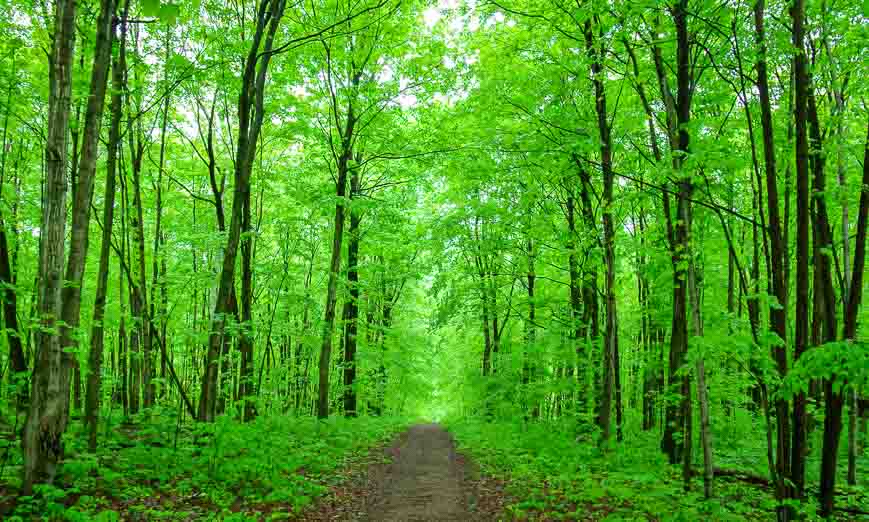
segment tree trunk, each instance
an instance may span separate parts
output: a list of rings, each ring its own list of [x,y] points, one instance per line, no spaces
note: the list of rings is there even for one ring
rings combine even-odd
[[[249,189],[246,194],[243,208],[241,249],[242,257],[242,289],[240,302],[241,306],[241,332],[239,341],[240,357],[239,388],[238,397],[242,404],[242,417],[245,422],[253,420],[255,413],[253,398],[255,394],[253,387],[253,346],[252,299],[253,295],[252,264],[253,251],[251,221],[251,198]]]
[[[235,265],[240,241],[245,201],[249,199],[251,170],[256,153],[256,147],[264,116],[264,92],[268,68],[272,55],[274,37],[284,13],[285,0],[260,0],[257,10],[255,30],[248,53],[245,59],[238,105],[239,127],[234,170],[235,182],[231,220],[222,264],[205,362],[205,367],[197,417],[201,421],[214,421],[217,393],[217,364],[223,341],[226,316],[230,311],[230,303],[234,290]]]
[[[524,411],[526,421],[530,410],[532,416],[537,417],[533,414],[537,409],[537,403],[536,399],[529,401],[528,397],[535,397],[530,392],[531,377],[534,372],[536,352],[536,313],[535,290],[536,279],[534,243],[529,230],[527,242],[528,265],[527,276],[528,316],[526,323],[525,342],[526,346],[523,361],[523,394],[525,398]],[[576,278],[576,268],[574,264],[571,274],[571,298],[578,294],[578,288]],[[572,221],[572,200],[568,205],[570,215],[568,219],[570,225]],[[571,257],[575,256],[571,248]],[[573,337],[574,345],[577,339]]]
[[[16,398],[16,410],[24,410],[28,398],[27,387],[27,361],[22,343],[23,333],[18,323],[17,312],[17,294],[14,289],[15,279],[13,272],[15,262],[13,253],[11,262],[6,232],[6,222],[0,215],[0,285],[2,289],[2,308],[6,340],[9,347],[9,361],[11,372],[10,381],[14,386]],[[10,82],[7,95],[2,144],[0,167],[0,189],[5,178],[7,158],[10,147],[7,141],[13,89],[14,84]],[[13,210],[12,230],[17,238],[17,232],[15,228],[15,211]],[[15,53],[12,57],[12,69],[15,69]],[[17,161],[15,166],[17,172]]]
[[[359,169],[353,167],[350,182],[350,218],[347,279],[349,292],[348,300],[345,304],[346,310],[345,327],[343,380],[344,390],[343,399],[345,416],[354,417],[358,414],[357,407],[357,394],[355,389],[356,369],[356,351],[358,327],[358,312],[359,290],[358,261],[360,237],[359,227],[361,219],[361,214],[359,210],[354,204],[354,199],[358,198],[360,190]]]
[[[126,131],[129,151],[133,201],[131,209],[128,199],[126,207],[128,220],[127,237],[132,239],[127,249],[128,259],[126,264],[133,272],[127,281],[132,321],[130,328],[129,353],[130,366],[129,411],[133,416],[139,412],[144,388],[144,407],[150,406],[147,387],[150,380],[148,374],[148,358],[150,354],[146,347],[148,334],[147,327],[143,318],[146,312],[145,293],[146,289],[144,231],[141,181],[142,161],[145,149],[145,135],[141,121],[130,116],[140,111],[141,99],[133,99],[133,94],[127,89],[126,96],[129,114]],[[132,39],[134,56],[138,49],[137,35],[133,32]]]
[[[338,200],[335,213],[332,249],[326,301],[322,342],[319,363],[319,382],[317,412],[318,418],[327,418],[329,414],[329,376],[337,299],[337,281],[340,270],[342,252],[345,206],[345,202],[348,168],[348,162],[353,152],[346,148],[339,160],[338,171],[338,178],[336,184],[336,193]],[[347,136],[352,136],[353,115],[351,110],[348,120]]]
[[[690,259],[689,228],[690,200],[693,189],[690,175],[684,172],[684,156],[689,153],[690,137],[688,131],[691,106],[691,76],[690,47],[687,16],[687,0],[680,0],[672,9],[677,41],[677,87],[676,98],[665,103],[673,107],[668,111],[673,114],[668,117],[673,155],[673,166],[682,178],[678,181],[677,212],[675,224],[667,226],[672,228],[671,255],[673,270],[673,305],[672,326],[669,361],[670,384],[677,380],[676,374],[684,363],[687,350],[687,273],[686,266]],[[676,432],[690,432],[687,426],[690,412],[690,376],[681,377],[680,405],[668,404],[662,448],[673,465],[686,458],[684,443],[679,443]],[[669,209],[669,196],[664,196],[666,219],[672,220]],[[666,102],[669,96],[665,78],[661,80]],[[685,478],[690,477],[690,466],[686,466]]]
[[[565,187],[567,191],[566,206],[566,216],[568,228],[568,240],[566,245],[568,252],[569,293],[571,316],[571,339],[578,364],[577,373],[577,383],[580,385],[576,395],[577,399],[576,409],[580,419],[585,415],[587,407],[585,399],[588,390],[583,389],[584,379],[580,376],[584,374],[585,340],[582,335],[583,329],[581,324],[582,316],[582,303],[581,284],[578,267],[577,254],[576,203],[573,178],[566,178]],[[530,296],[530,279],[529,281],[529,300]]]
[[[164,97],[162,110],[158,167],[157,178],[154,184],[155,200],[155,224],[152,261],[152,274],[150,312],[151,318],[159,318],[160,324],[165,324],[165,311],[163,303],[167,300],[165,281],[165,274],[161,277],[161,263],[165,268],[165,253],[161,253],[161,248],[163,241],[162,219],[163,209],[163,174],[165,169],[166,149],[166,135],[171,94],[167,92]],[[167,28],[164,61],[164,83],[168,82],[169,40],[169,32]],[[161,381],[165,384],[166,372],[166,360],[161,354],[161,370],[160,375]],[[162,336],[162,341],[165,345],[165,327],[158,331],[152,331],[151,336]],[[157,300],[158,290],[160,290],[161,302],[159,314],[157,308]],[[157,393],[156,386],[152,386],[152,400],[156,399]],[[162,396],[164,387],[159,390]]]
[[[829,215],[823,195],[826,186],[825,173],[825,159],[814,93],[809,83],[807,106],[810,140],[810,149],[820,151],[811,157],[813,176],[812,198],[815,210],[813,214],[813,237],[821,252],[818,265],[814,269],[820,272],[820,287],[814,290],[823,292],[824,310],[824,330],[823,339],[825,343],[834,342],[837,337],[836,312],[836,299],[833,284],[833,269],[830,257],[822,252],[832,252],[833,246]],[[832,514],[837,454],[842,424],[842,411],[844,403],[844,393],[842,389],[835,390],[833,386],[834,375],[824,382],[825,408],[824,433],[820,485],[820,495],[821,511],[824,516]]]
[[[39,325],[35,333],[37,355],[33,373],[30,406],[22,437],[23,468],[22,495],[32,495],[34,483],[52,483],[63,454],[63,436],[68,420],[69,383],[71,367],[66,361],[56,329],[62,316],[61,290],[63,286],[63,277],[65,246],[67,175],[67,142],[72,76],[72,63],[75,35],[75,0],[57,0],[55,4],[53,41],[49,64],[49,103],[45,158],[46,163],[40,232],[39,279],[37,312]]]
[[[795,0],[791,9],[793,28],[795,91],[795,116],[796,138],[795,150],[796,166],[796,196],[797,218],[796,247],[796,301],[795,334],[795,354],[799,355],[808,348],[809,335],[808,328],[809,256],[808,252],[809,240],[809,213],[810,209],[809,188],[809,150],[807,126],[808,97],[809,81],[804,45],[804,25],[805,9],[804,0]],[[795,486],[797,495],[801,496],[804,489],[805,400],[804,394],[795,398],[794,447],[794,461],[791,467],[791,479]],[[782,485],[778,485],[778,497],[783,498]],[[778,482],[783,482],[783,477],[779,476]],[[779,465],[779,474],[783,471]]]
[[[317,412],[318,418],[327,418],[329,414],[329,377],[337,298],[337,284],[341,263],[344,225],[345,203],[344,199],[347,191],[347,179],[352,158],[352,151],[351,147],[355,122],[355,118],[351,104],[348,111],[347,122],[342,138],[342,153],[338,161],[338,177],[336,183],[336,195],[338,199],[336,204],[332,250],[326,300],[322,341],[319,363],[319,382]]]
[[[612,213],[614,175],[612,169],[612,154],[611,131],[608,119],[605,88],[602,77],[603,71],[604,48],[597,49],[591,18],[589,16],[584,23],[584,32],[586,52],[591,61],[592,81],[594,88],[603,181],[603,236],[604,262],[606,271],[605,284],[605,316],[606,320],[603,357],[603,387],[597,423],[601,430],[601,440],[605,444],[610,438],[612,404],[616,397],[618,335],[616,314],[615,275],[615,251],[614,242],[615,234]]]
[[[598,342],[600,334],[598,293],[596,268],[586,261],[582,271],[582,286],[581,291],[582,297],[583,313],[580,324],[581,331],[577,333],[577,337],[581,338],[584,348],[579,356],[579,367],[577,375],[583,385],[580,388],[581,403],[587,402],[588,392],[587,372],[585,368],[588,363],[588,357]],[[575,156],[574,160],[577,166],[580,180],[580,198],[583,220],[587,233],[597,241],[597,228],[590,196],[591,187],[590,176],[582,163]]]
[[[88,360],[89,368],[86,385],[85,420],[88,430],[88,450],[95,453],[97,446],[97,433],[101,395],[104,331],[103,324],[108,286],[110,251],[114,218],[114,207],[116,187],[116,173],[119,154],[121,117],[123,109],[122,104],[123,81],[126,65],[125,53],[126,33],[126,24],[122,23],[120,30],[119,55],[112,60],[112,79],[111,116],[106,167],[106,179],[103,214],[103,226],[98,275],[91,334],[91,342]],[[125,2],[123,20],[127,15],[129,2]]]
[[[714,471],[712,438],[710,422],[710,412],[708,392],[706,386],[704,357],[698,356],[696,361],[695,368],[697,376],[697,392],[700,409],[700,432],[704,463],[704,495],[707,500],[713,497],[713,485]],[[699,289],[697,285],[696,270],[695,264],[692,259],[689,265],[688,282],[691,305],[691,314],[692,336],[697,337],[703,337],[703,326],[700,308],[700,302]]]
[[[838,448],[842,425],[842,411],[844,404],[844,392],[840,386],[837,390],[833,384],[837,376],[834,375],[824,381],[825,415],[819,495],[821,517],[829,517],[833,512]],[[858,312],[862,298],[862,294],[865,260],[866,229],[869,223],[869,164],[869,134],[864,148],[863,180],[858,217],[856,242],[853,261],[852,280],[848,293],[848,301],[843,314],[844,318],[843,339],[850,345],[856,340]],[[824,244],[828,249],[831,245],[829,224],[823,197],[823,155],[816,157],[814,186],[816,210],[816,230],[822,234]],[[810,93],[808,101],[809,118],[812,123],[812,131],[813,141],[820,146],[820,133],[814,99]],[[824,290],[826,301],[833,292],[829,258],[825,254],[823,266],[826,278]],[[835,315],[831,318],[825,318],[827,337],[834,336]],[[825,303],[825,313],[829,313],[832,304]]]

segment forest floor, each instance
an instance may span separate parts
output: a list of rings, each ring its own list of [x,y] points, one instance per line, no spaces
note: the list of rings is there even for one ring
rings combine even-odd
[[[180,426],[174,416],[156,410],[132,422],[109,425],[97,455],[86,452],[80,423],[74,423],[67,441],[68,453],[54,486],[42,486],[34,497],[19,497],[21,456],[16,441],[0,437],[0,496],[0,521],[198,521],[249,522],[292,520],[311,522],[338,521],[411,521],[582,520],[721,521],[770,520],[777,504],[764,476],[764,449],[758,438],[735,435],[751,433],[749,425],[741,425],[733,433],[718,431],[717,465],[737,472],[716,477],[715,499],[704,500],[699,476],[686,493],[678,466],[669,466],[657,450],[657,433],[632,433],[632,439],[605,451],[577,435],[574,424],[503,422],[468,419],[450,421],[446,427],[436,424],[409,424],[408,419],[363,417],[348,419],[336,416],[324,421],[288,416],[263,416],[250,423],[237,423],[229,414],[208,425]],[[862,520],[869,502],[866,485],[847,486],[841,476],[835,520]],[[797,507],[803,519],[814,520],[816,507],[813,498]],[[869,458],[858,460],[858,476],[869,476]],[[817,475],[818,462],[810,461],[810,477]]]
[[[389,521],[500,521],[506,505],[510,500],[503,482],[480,473],[474,464],[457,451],[453,438],[445,429],[436,424],[413,425],[387,445],[375,448],[367,462],[356,462],[357,470],[348,474],[351,478],[334,488],[333,492],[302,518],[307,521],[346,520]]]

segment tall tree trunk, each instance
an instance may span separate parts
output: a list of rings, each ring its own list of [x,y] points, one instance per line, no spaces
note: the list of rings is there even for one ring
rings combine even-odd
[[[137,287],[144,279],[144,246],[142,233],[143,229],[141,221],[142,216],[140,179],[141,175],[141,160],[144,149],[141,144],[137,145],[134,138],[134,130],[128,121],[128,137],[131,160],[133,200],[132,208],[127,204],[127,215],[129,219],[127,229],[128,235],[132,240],[128,246],[127,253],[129,257],[128,266],[134,271],[132,279],[128,279],[125,283],[130,285],[128,289],[132,322],[130,330],[129,350],[130,366],[129,404],[130,414],[134,415],[139,412],[142,398],[143,376],[143,371],[145,364],[143,353],[144,337],[143,304],[140,298],[143,294]]]
[[[612,404],[616,397],[618,334],[617,328],[615,284],[615,233],[612,212],[614,175],[612,169],[612,154],[611,131],[608,119],[605,88],[602,75],[603,71],[604,48],[597,48],[591,17],[584,23],[584,32],[586,52],[591,61],[592,82],[594,87],[603,183],[603,239],[605,274],[605,331],[603,357],[603,387],[597,423],[601,430],[601,440],[605,444],[610,438]],[[597,28],[602,35],[602,28]]]
[[[764,0],[757,0],[754,7],[755,38],[758,49],[757,72],[757,86],[760,102],[764,149],[764,167],[766,179],[768,218],[768,233],[771,252],[770,256],[772,281],[772,293],[778,303],[769,310],[771,328],[778,338],[772,346],[772,354],[781,378],[787,373],[786,324],[787,291],[785,276],[785,243],[781,230],[776,172],[775,145],[773,135],[773,125],[766,64],[766,47],[764,29]],[[788,418],[788,402],[780,399],[775,402],[778,438],[777,445],[777,495],[781,501],[787,494],[784,481],[790,474],[791,463]],[[802,423],[797,420],[800,400],[796,400],[794,415],[795,420],[794,445],[800,444],[799,440]]]
[[[580,324],[581,331],[577,333],[577,337],[581,338],[585,348],[579,356],[579,367],[577,376],[583,384],[580,388],[580,403],[587,403],[588,392],[587,372],[584,368],[588,363],[587,358],[597,344],[600,336],[597,276],[596,268],[586,259],[582,272],[582,286],[581,291],[582,297],[583,313]],[[574,157],[580,180],[580,198],[583,220],[588,235],[592,237],[595,242],[598,238],[596,222],[590,196],[591,188],[590,176],[587,169]]]
[[[242,404],[242,417],[245,422],[253,420],[255,413],[253,398],[255,394],[253,387],[253,348],[252,299],[253,295],[252,262],[253,253],[251,221],[251,197],[249,189],[245,196],[242,223],[242,232],[243,236],[241,242],[242,266],[241,319],[242,325],[239,341],[240,355],[239,390],[238,397]]]
[[[676,374],[684,363],[687,350],[687,264],[690,259],[689,230],[690,200],[693,188],[690,176],[684,170],[684,156],[689,153],[689,140],[688,127],[690,119],[691,81],[690,46],[687,16],[687,0],[679,0],[672,10],[677,42],[677,92],[674,100],[669,93],[664,74],[659,66],[659,79],[668,109],[668,124],[673,155],[673,166],[680,176],[677,186],[677,204],[675,224],[668,224],[668,234],[671,238],[671,261],[673,268],[673,307],[669,363],[670,385],[680,381],[680,404],[669,404],[666,410],[666,419],[662,448],[668,456],[670,463],[674,464],[690,457],[684,442],[680,442],[675,434],[689,432],[690,398],[690,377],[686,375],[678,379]],[[670,213],[669,197],[664,195],[664,210],[666,219],[672,223],[673,218]],[[685,466],[686,484],[690,474],[690,466]]]
[[[342,134],[342,152],[337,165],[338,175],[336,183],[336,195],[338,200],[336,204],[331,258],[326,300],[322,341],[319,363],[319,382],[317,412],[318,418],[327,418],[329,414],[329,376],[337,300],[337,283],[341,265],[345,210],[348,172],[351,167],[353,134],[356,121],[351,103],[348,108],[346,127]]]
[[[698,399],[700,410],[700,430],[704,467],[704,497],[710,499],[713,495],[713,480],[714,476],[712,435],[711,433],[709,400],[705,377],[705,362],[703,356],[697,356],[695,367],[697,378],[696,382]],[[696,272],[696,264],[692,259],[689,263],[688,286],[691,303],[691,321],[692,337],[703,337],[703,326],[700,308],[700,298]]]
[[[118,221],[120,225],[120,246],[118,256],[119,277],[118,284],[119,306],[118,347],[118,378],[120,382],[119,399],[122,406],[124,417],[129,416],[129,389],[128,340],[126,326],[126,307],[127,301],[125,297],[126,282],[123,272],[123,266],[125,261],[127,248],[127,198],[125,172],[121,169],[118,176],[120,192],[120,217]],[[118,157],[121,157],[123,143],[118,143]]]
[[[689,267],[692,260],[691,227],[691,197],[693,193],[693,184],[690,173],[685,172],[685,158],[690,152],[690,140],[689,129],[691,110],[692,84],[692,72],[690,38],[688,27],[688,9],[687,0],[679,0],[673,10],[673,18],[676,31],[677,49],[677,91],[675,104],[677,121],[677,156],[673,159],[681,177],[679,181],[678,220],[676,227],[677,249],[681,249],[681,256]],[[675,310],[679,308],[682,324],[678,326],[680,330],[681,343],[678,356],[678,366],[683,366],[687,352],[688,342],[686,327],[688,291],[687,271],[681,267],[673,270],[679,274],[679,291],[677,296],[674,289],[674,322],[676,319]],[[685,456],[684,454],[683,478],[687,486],[691,477],[691,462],[692,422],[690,391],[690,377],[687,373],[682,379],[682,417],[684,424]],[[677,307],[675,303],[677,297],[681,301]]]
[[[795,148],[797,225],[796,238],[796,287],[795,330],[795,354],[799,355],[807,349],[809,340],[808,321],[809,277],[809,214],[810,210],[809,187],[809,150],[807,124],[809,78],[804,47],[804,25],[805,9],[804,0],[795,0],[791,9],[794,51],[795,97],[795,114],[796,140]],[[794,454],[794,461],[791,467],[791,479],[795,486],[797,495],[801,497],[804,487],[805,395],[795,399]],[[783,469],[780,465],[778,469],[778,497],[783,498]]]
[[[10,380],[14,385],[16,397],[16,410],[23,410],[28,398],[27,387],[27,362],[22,343],[23,333],[18,324],[17,315],[17,295],[14,288],[14,260],[10,262],[10,254],[6,231],[6,223],[0,214],[0,281],[5,338],[9,347],[9,362],[12,373]],[[11,145],[7,141],[14,83],[10,82],[7,97],[0,157],[0,190],[5,181],[7,158]],[[11,69],[15,71],[15,53],[12,54]],[[12,228],[15,233],[15,218],[13,214]]]
[[[81,384],[76,354],[68,352],[76,348],[74,334],[80,323],[81,294],[88,248],[91,200],[93,193],[99,139],[114,32],[112,27],[115,10],[115,0],[101,0],[98,20],[90,87],[85,116],[81,154],[79,160],[77,182],[74,186],[70,243],[64,286],[61,293],[62,307],[61,348],[69,359],[69,364],[75,368],[74,393],[76,408],[80,410]]]
[[[536,418],[537,403],[536,399],[529,401],[529,397],[535,397],[530,392],[531,379],[536,365],[536,308],[535,293],[536,277],[534,243],[529,229],[527,241],[528,267],[527,274],[528,318],[526,322],[525,343],[525,353],[523,359],[523,376],[524,416],[527,421],[529,412]],[[576,278],[576,268],[574,264],[571,274],[571,299],[579,294]],[[567,221],[572,222],[572,199],[568,204],[570,215]],[[576,338],[571,336],[576,349]],[[572,248],[570,256],[574,256]]]
[[[141,161],[143,156],[144,146],[140,141],[139,150],[134,160],[132,169],[134,217],[133,228],[133,240],[135,247],[133,251],[134,264],[133,268],[136,274],[134,294],[135,300],[134,318],[136,318],[136,331],[140,345],[140,352],[139,361],[141,373],[139,379],[142,395],[142,404],[145,409],[153,406],[154,392],[152,381],[154,374],[152,351],[151,329],[149,323],[145,319],[147,312],[148,304],[144,222],[144,209],[142,197],[142,180]],[[143,140],[144,136],[139,139]]]
[[[168,114],[171,96],[168,92],[164,96],[162,109],[159,154],[157,178],[154,183],[155,201],[155,225],[153,245],[150,314],[151,318],[159,318],[160,324],[165,324],[165,311],[162,304],[167,298],[165,291],[165,278],[161,278],[161,263],[165,267],[165,253],[160,252],[164,233],[162,229],[163,199],[163,176],[166,161],[166,134],[168,122]],[[170,31],[167,26],[166,33],[166,43],[164,57],[164,66],[163,79],[164,83],[168,83],[168,62],[170,57],[169,40]],[[161,370],[160,374],[161,382],[165,383],[166,373],[166,359],[161,355]],[[151,336],[162,336],[162,341],[165,345],[165,331],[152,331]],[[161,297],[161,308],[158,314],[157,305],[158,289]],[[152,386],[152,400],[156,398],[156,386]],[[165,389],[161,387],[161,394]]]
[[[829,517],[833,512],[838,450],[842,426],[843,409],[845,398],[843,387],[833,385],[838,376],[834,374],[823,381],[825,412],[819,495],[822,516]],[[824,160],[820,127],[814,94],[808,90],[808,117],[813,150],[821,151],[813,159],[813,194],[815,207],[814,220],[814,233],[822,248],[828,251],[832,251],[832,234],[825,200],[823,196],[825,187]],[[847,293],[848,299],[843,316],[844,320],[843,337],[848,343],[856,340],[857,315],[862,297],[862,292],[867,216],[869,212],[869,197],[865,185],[869,178],[869,166],[864,162],[863,182],[858,219],[858,231],[854,258],[853,279]],[[822,272],[824,299],[824,339],[827,344],[836,340],[836,304],[830,257],[823,254],[819,268]],[[864,159],[869,158],[869,149],[864,149]]]
[[[49,93],[48,126],[45,149],[46,164],[40,233],[39,280],[37,308],[39,325],[35,333],[36,357],[32,382],[30,406],[22,437],[23,468],[22,495],[32,495],[34,484],[53,481],[64,449],[62,437],[68,421],[69,382],[71,367],[67,362],[57,332],[58,322],[62,316],[61,290],[63,286],[66,218],[67,168],[67,142],[72,76],[72,63],[75,35],[75,0],[57,0],[55,4],[52,48],[49,60]]]
[[[869,125],[867,125],[867,136],[864,145],[864,152],[862,186],[858,212],[857,231],[853,262],[852,276],[848,290],[848,298],[844,313],[844,322],[843,337],[849,345],[850,349],[856,349],[849,344],[856,340],[857,318],[862,301],[863,283],[865,267],[866,245],[867,228],[869,228]],[[856,419],[859,414],[856,391],[852,394],[851,415],[849,431],[856,432]],[[853,470],[849,461],[849,479],[856,483],[856,470]],[[863,417],[863,432],[865,437],[868,412]],[[856,461],[857,447],[849,450],[849,455],[853,455]],[[856,445],[856,434],[851,439],[851,444]],[[843,239],[847,241],[847,237]]]
[[[103,324],[108,286],[110,251],[114,218],[114,207],[116,187],[116,173],[119,154],[121,117],[123,109],[122,102],[123,83],[126,65],[126,23],[122,22],[120,29],[119,53],[112,61],[112,77],[111,116],[106,167],[106,178],[103,217],[103,226],[98,275],[91,334],[91,342],[88,360],[89,368],[86,385],[85,420],[88,430],[88,450],[95,453],[97,446],[97,433],[101,395],[103,353],[104,349],[104,328]],[[129,2],[126,1],[122,18],[126,20]]]
[[[214,420],[216,406],[218,361],[223,342],[226,317],[230,310],[234,287],[235,265],[240,243],[245,201],[249,199],[251,173],[258,140],[264,117],[264,92],[268,68],[272,55],[274,37],[284,13],[285,0],[260,0],[256,15],[256,26],[248,53],[245,59],[238,105],[239,126],[234,171],[235,182],[232,211],[226,246],[224,252],[205,361],[205,366],[197,416],[200,421],[210,422]]]
[[[356,371],[356,351],[358,327],[358,316],[359,288],[358,263],[360,236],[359,228],[361,219],[361,214],[354,201],[360,194],[359,168],[353,168],[350,183],[350,217],[347,278],[349,295],[345,304],[346,310],[345,327],[343,380],[344,390],[343,399],[345,416],[354,417],[358,414],[357,407],[357,395],[355,387]]]
[[[585,399],[588,390],[582,389],[583,380],[581,376],[583,372],[585,355],[585,341],[582,337],[583,328],[581,324],[582,312],[582,303],[581,284],[577,256],[576,203],[574,184],[574,180],[570,177],[565,180],[565,187],[567,191],[566,206],[566,217],[568,228],[568,239],[566,245],[568,252],[569,295],[571,315],[571,339],[578,364],[577,371],[577,383],[581,386],[576,395],[577,399],[576,410],[581,419],[586,412],[587,405]],[[532,244],[529,239],[529,264],[532,260],[530,250]],[[529,299],[531,299],[531,287],[529,278]]]

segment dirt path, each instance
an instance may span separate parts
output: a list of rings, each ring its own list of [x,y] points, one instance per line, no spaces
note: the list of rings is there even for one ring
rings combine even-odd
[[[335,489],[329,499],[304,516],[305,521],[327,521],[413,522],[494,521],[504,519],[501,515],[508,500],[503,482],[479,473],[473,464],[457,451],[451,435],[439,425],[433,424],[414,425],[399,436],[389,445],[373,452],[367,463],[348,480]]]
[[[463,521],[471,519],[467,506],[467,499],[463,490],[464,472],[457,456],[452,438],[443,428],[434,424],[412,426],[399,445],[393,447],[394,461],[389,465],[377,491],[367,507],[368,520],[387,521]]]

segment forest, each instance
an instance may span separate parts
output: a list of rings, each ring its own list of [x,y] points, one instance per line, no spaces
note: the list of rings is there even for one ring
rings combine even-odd
[[[3,0],[0,17],[0,520],[387,520],[858,520],[869,517],[869,312],[864,305],[869,198],[869,3],[849,0]]]

